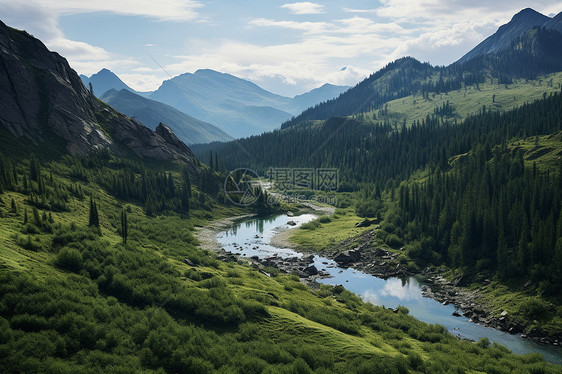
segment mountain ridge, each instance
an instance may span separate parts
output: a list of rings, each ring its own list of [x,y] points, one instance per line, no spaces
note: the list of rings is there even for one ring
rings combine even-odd
[[[187,144],[202,143],[206,143],[214,141],[227,141],[233,139],[221,129],[208,123],[199,120],[163,103],[148,99],[126,89],[119,90],[111,89],[104,93],[100,99],[119,111],[131,117],[138,118],[143,124],[155,131],[159,123],[164,123],[173,130],[175,134]]]
[[[106,68],[102,68],[100,71],[88,77],[82,74],[80,76],[81,80],[87,88],[91,82],[95,97],[101,98],[108,90],[113,89],[118,90],[125,89],[131,92],[137,92],[125,83],[113,72]]]
[[[479,56],[500,52],[510,47],[511,43],[528,30],[537,27],[542,27],[562,31],[562,13],[559,13],[557,17],[550,18],[530,8],[525,8],[513,16],[509,22],[499,27],[497,31],[488,37],[467,53],[457,61],[462,63]]]
[[[70,66],[65,58],[54,52],[49,51],[43,43],[26,32],[10,28],[0,21],[0,96],[3,108],[0,112],[0,125],[7,129],[16,138],[27,139],[35,144],[40,144],[45,140],[43,135],[50,131],[65,142],[65,151],[73,155],[83,155],[93,153],[102,149],[108,149],[117,154],[125,155],[132,154],[137,157],[163,161],[175,161],[188,163],[194,166],[197,162],[191,151],[187,146],[169,142],[161,136],[143,125],[116,111],[99,100],[86,88],[77,74]]]

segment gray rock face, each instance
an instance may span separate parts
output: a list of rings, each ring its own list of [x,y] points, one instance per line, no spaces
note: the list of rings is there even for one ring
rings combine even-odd
[[[132,153],[141,158],[146,158],[193,163],[197,162],[188,147],[181,143],[170,130],[166,131],[162,130],[160,135],[114,110],[93,96],[83,84],[79,77],[64,58],[54,52],[50,52],[42,42],[23,31],[13,29],[0,22],[0,124],[16,137],[25,137],[35,144],[41,143],[47,131],[53,133],[65,141],[67,150],[70,154],[77,155],[87,154],[103,148],[110,148],[114,153],[124,155]]]
[[[547,29],[554,30],[562,32],[562,12],[552,19],[539,13],[529,8],[527,8],[514,15],[510,22],[500,27],[497,32],[487,38],[462,57],[458,62],[465,62],[477,56],[500,52],[508,48],[514,40],[525,32],[535,27],[543,27]]]

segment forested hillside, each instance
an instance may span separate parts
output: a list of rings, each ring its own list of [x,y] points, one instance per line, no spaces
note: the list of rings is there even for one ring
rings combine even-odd
[[[450,158],[485,145],[489,148],[515,137],[520,138],[549,134],[562,130],[562,97],[558,92],[549,97],[505,113],[501,113],[484,109],[477,115],[469,117],[460,125],[438,115],[427,116],[424,120],[396,128],[385,123],[365,124],[356,119],[332,118],[324,122],[311,122],[292,128],[223,144],[218,143],[193,147],[195,154],[207,161],[210,153],[216,154],[220,163],[229,170],[241,164],[263,173],[270,167],[340,167],[343,190],[357,190],[361,183],[375,183],[382,187],[408,178],[415,171],[421,168],[439,166],[446,171]]]
[[[280,128],[287,128],[306,121],[327,119],[334,116],[347,116],[384,109],[384,104],[389,101],[416,94],[426,97],[433,94],[439,94],[471,86],[476,86],[492,79],[499,84],[512,84],[514,79],[534,79],[541,75],[562,71],[562,35],[559,31],[540,28],[534,28],[527,31],[512,41],[510,47],[497,53],[480,55],[467,61],[457,62],[445,67],[435,67],[408,57],[397,60],[389,64],[337,98],[317,105],[308,109],[301,114],[284,123]]]

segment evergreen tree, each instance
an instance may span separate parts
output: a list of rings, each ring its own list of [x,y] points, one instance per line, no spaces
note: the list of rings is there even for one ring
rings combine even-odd
[[[41,170],[39,162],[33,153],[32,153],[30,157],[29,166],[29,177],[30,181],[34,181],[38,183],[40,182]]]
[[[99,228],[100,226],[99,220],[99,216],[96,202],[94,201],[92,197],[90,197],[89,221],[89,226],[92,227]]]
[[[127,212],[123,209],[121,213],[121,233],[123,241],[123,245],[126,245],[127,241],[128,233],[128,227]]]
[[[36,226],[41,227],[42,225],[42,224],[39,213],[38,209],[34,206],[32,210],[33,214],[34,222]]]

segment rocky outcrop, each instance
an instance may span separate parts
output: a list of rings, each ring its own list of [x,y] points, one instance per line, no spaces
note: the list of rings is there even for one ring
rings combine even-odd
[[[361,250],[359,249],[354,249],[356,250],[351,250],[338,254],[334,259],[334,261],[340,265],[344,266],[348,266],[355,263],[360,261],[361,259]]]
[[[188,147],[179,141],[169,129],[162,129],[159,134],[152,131],[141,124],[119,113],[96,98],[83,84],[79,77],[64,58],[55,52],[50,52],[42,42],[25,32],[13,29],[0,22],[0,124],[16,137],[22,137],[36,144],[42,143],[49,132],[65,140],[67,152],[74,155],[81,155],[91,153],[103,148],[108,148],[116,154],[127,155],[133,154],[141,158],[192,163],[197,162]]]

